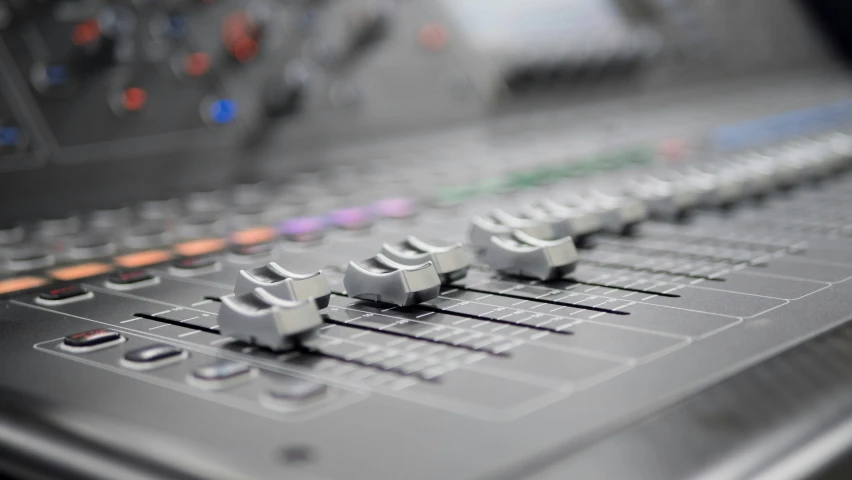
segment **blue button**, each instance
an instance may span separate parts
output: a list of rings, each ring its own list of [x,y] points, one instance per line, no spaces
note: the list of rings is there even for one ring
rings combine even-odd
[[[168,27],[166,35],[172,38],[178,38],[183,37],[186,25],[186,20],[183,16],[179,15],[170,15],[168,18]]]
[[[68,79],[68,71],[66,67],[61,65],[55,65],[46,67],[45,72],[46,79],[48,84],[53,86],[57,85],[61,85],[66,83]]]
[[[209,118],[213,123],[220,124],[225,124],[231,122],[236,117],[237,111],[237,104],[233,100],[225,99],[212,102],[209,108]]]
[[[16,145],[20,142],[21,138],[21,133],[20,128],[16,127],[2,127],[0,130],[0,146],[12,146]]]

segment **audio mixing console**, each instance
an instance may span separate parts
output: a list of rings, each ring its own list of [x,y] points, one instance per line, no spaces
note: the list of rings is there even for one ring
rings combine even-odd
[[[0,332],[0,470],[16,478],[183,479],[300,478],[332,479],[807,478],[835,465],[849,449],[852,295],[852,81],[800,5],[790,2],[591,1],[461,1],[122,2],[0,0]]]

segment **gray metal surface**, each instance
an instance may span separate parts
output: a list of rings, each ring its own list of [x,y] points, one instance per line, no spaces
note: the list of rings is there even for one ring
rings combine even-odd
[[[207,479],[214,458],[222,477],[327,479],[678,478],[697,475],[739,477],[768,472],[796,445],[816,437],[846,413],[844,375],[827,372],[836,357],[782,354],[846,322],[852,317],[851,177],[831,170],[849,160],[846,153],[812,162],[772,146],[778,132],[792,153],[801,137],[848,129],[852,85],[791,2],[692,2],[683,10],[697,21],[679,24],[668,9],[655,25],[675,46],[640,72],[519,98],[506,95],[489,59],[475,51],[439,2],[409,2],[397,20],[398,33],[347,78],[363,90],[363,103],[352,111],[335,107],[331,98],[315,97],[304,114],[281,124],[258,120],[257,80],[279,66],[271,62],[224,75],[213,89],[231,94],[247,108],[234,129],[209,129],[199,123],[196,98],[204,89],[151,88],[171,115],[187,102],[192,121],[178,126],[153,120],[134,130],[101,109],[99,87],[59,108],[34,96],[27,85],[29,63],[18,31],[0,33],[0,108],[22,123],[34,141],[30,152],[2,159],[1,214],[26,219],[24,227],[0,231],[2,243],[49,244],[61,266],[78,263],[79,251],[64,248],[104,222],[114,231],[118,254],[210,237],[226,246],[225,232],[274,225],[272,249],[255,256],[223,251],[204,269],[175,268],[166,262],[146,268],[157,277],[127,290],[96,274],[80,281],[90,293],[69,301],[37,300],[38,289],[0,298],[0,384],[45,410],[53,423],[97,443],[138,451],[140,462],[176,466],[175,472]],[[498,211],[496,223],[581,235],[605,226],[566,261],[550,262],[531,279],[504,275],[475,260],[463,278],[430,268],[412,285],[402,264],[385,285],[366,269],[354,282],[345,267],[409,237],[467,244],[471,217]],[[264,330],[250,328],[229,299],[242,271],[276,262],[289,272],[323,272],[333,293],[321,302],[322,325],[304,298],[317,332],[290,331],[280,304]],[[154,198],[168,200],[134,209],[140,220],[164,219],[151,211],[185,209],[150,243],[126,243],[129,205]],[[366,225],[289,233],[286,222],[308,214],[316,225],[355,205]],[[445,22],[455,43],[444,55],[419,51],[414,39],[423,22]],[[179,356],[148,369],[128,368],[127,353],[158,342],[184,349]],[[218,188],[257,180],[282,181],[271,193],[249,184],[259,211],[239,211]],[[62,337],[96,328],[113,328],[123,339],[97,349],[68,349]],[[250,367],[234,382],[200,382],[197,372],[225,360]],[[0,248],[0,277],[46,273],[14,259],[16,249]],[[193,18],[199,38],[218,39],[218,16],[226,7],[216,4],[210,15]],[[647,163],[603,171],[614,151],[635,147]],[[377,201],[405,194],[417,210],[378,215]],[[687,224],[644,220],[648,212],[671,219],[700,203],[706,205]],[[447,204],[432,202],[440,191],[454,187],[479,193]],[[770,144],[748,163],[730,152]],[[480,229],[472,247],[488,247],[496,231]],[[773,191],[762,203],[740,198],[791,185],[793,191]],[[106,206],[107,213],[38,221]],[[751,121],[796,110],[801,114],[757,125]],[[223,333],[281,348],[274,351],[238,341]],[[687,146],[683,156],[661,154],[671,144]],[[528,274],[528,260],[500,270]],[[671,188],[635,184],[650,175]],[[795,130],[816,118],[826,130]],[[260,125],[267,129],[260,143],[248,133]],[[472,89],[455,89],[466,72]],[[622,197],[634,186],[641,201]],[[728,159],[745,167],[725,170]],[[79,115],[67,123],[66,107]],[[689,180],[687,192],[673,187]]]
[[[807,187],[759,206],[745,207],[725,216],[707,212],[685,227],[649,222],[636,238],[601,237],[597,248],[583,251],[574,281],[529,282],[495,276],[479,267],[423,307],[390,308],[335,295],[325,313],[329,321],[315,346],[335,359],[307,352],[280,355],[231,343],[217,334],[137,317],[139,312],[214,329],[219,305],[203,297],[229,294],[241,266],[224,260],[222,270],[195,277],[174,277],[165,269],[154,269],[162,278],[161,284],[127,292],[110,291],[97,277],[84,282],[96,298],[51,308],[38,305],[30,293],[2,304],[2,382],[25,392],[150,429],[196,444],[252,476],[266,479],[290,474],[310,478],[499,478],[527,465],[543,465],[543,452],[566,453],[848,319],[851,306],[852,251],[844,238],[809,227],[785,232],[791,220],[781,214],[788,209],[834,204],[823,209],[825,226],[843,216],[850,183],[844,180],[821,192]],[[354,241],[329,239],[328,243],[305,247],[279,246],[274,260],[300,272],[340,263],[341,256],[358,257],[379,245],[374,237]],[[335,393],[314,405],[290,412],[268,409],[258,399],[279,374],[327,383]],[[216,393],[194,388],[184,380],[191,369],[216,357],[249,363],[263,372],[259,380]],[[143,374],[120,368],[118,360],[124,350],[158,340],[186,347],[191,357],[184,363]],[[118,347],[82,356],[64,352],[56,346],[62,336],[107,324],[130,339]],[[464,235],[464,219],[429,222],[426,216],[419,225],[406,225],[405,230],[445,237]],[[759,266],[718,258],[749,246],[746,253],[767,256]],[[699,241],[718,250],[702,259],[686,252]],[[309,449],[309,459],[289,464],[284,449]],[[400,366],[409,354],[424,364],[408,373]],[[326,270],[333,291],[341,291],[341,274]],[[775,224],[757,227],[751,217],[777,219]],[[669,252],[654,252],[658,242],[669,242]]]

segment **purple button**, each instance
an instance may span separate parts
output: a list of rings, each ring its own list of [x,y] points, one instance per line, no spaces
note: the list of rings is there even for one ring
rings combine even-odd
[[[285,221],[279,224],[278,228],[278,232],[289,240],[301,242],[307,242],[316,240],[322,238],[326,225],[325,219],[321,217],[300,217]]]
[[[373,222],[372,214],[367,209],[359,207],[346,208],[335,210],[329,213],[329,221],[336,227],[347,230],[358,230],[370,227]]]
[[[387,218],[407,218],[413,216],[417,213],[417,204],[413,199],[405,197],[393,197],[380,200],[373,204],[373,211],[379,216]]]

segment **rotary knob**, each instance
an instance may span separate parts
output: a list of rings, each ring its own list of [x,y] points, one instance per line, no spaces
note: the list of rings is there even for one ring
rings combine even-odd
[[[252,344],[278,351],[292,348],[313,337],[323,322],[315,304],[312,300],[290,301],[278,298],[260,287],[245,294],[222,297],[218,320],[221,334]]]
[[[373,257],[359,262],[350,262],[344,276],[343,283],[347,293],[350,297],[405,306],[421,303],[436,298],[439,294],[441,283],[438,273],[432,263],[428,262],[418,265],[406,265],[393,261],[381,253]]]
[[[312,300],[319,309],[327,307],[330,299],[331,292],[327,280],[321,270],[310,274],[302,275],[290,272],[273,261],[266,265],[253,269],[240,271],[234,289],[235,294],[240,295],[248,293],[258,288],[262,288],[267,292],[281,299],[289,301],[297,301]]]
[[[492,268],[502,273],[544,280],[556,279],[574,271],[578,260],[577,250],[571,238],[567,237],[557,240],[544,240],[533,237],[521,231],[514,231],[511,235],[502,237],[495,236],[491,238],[491,243],[485,251],[483,261]]]
[[[400,264],[412,266],[421,265],[428,262],[432,263],[436,270],[442,283],[450,283],[465,277],[470,266],[470,262],[461,243],[443,244],[428,243],[410,235],[404,241],[394,245],[385,243],[382,248],[382,254]]]

